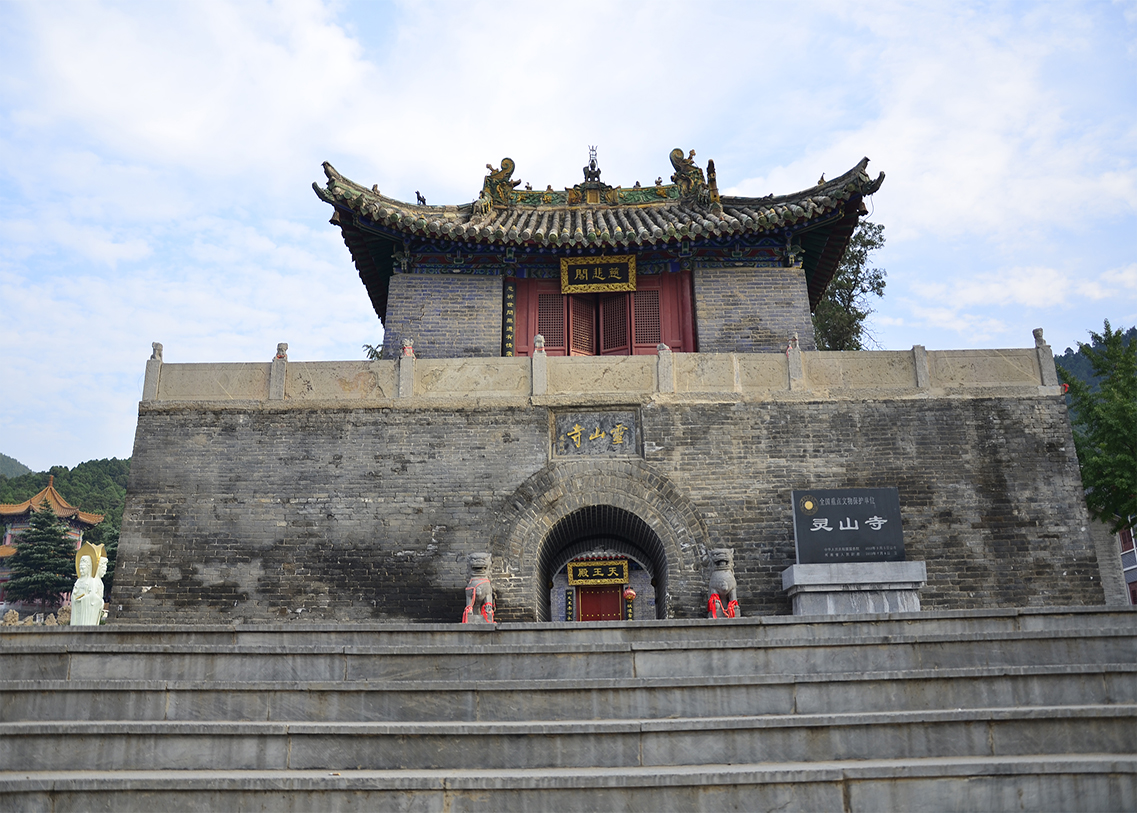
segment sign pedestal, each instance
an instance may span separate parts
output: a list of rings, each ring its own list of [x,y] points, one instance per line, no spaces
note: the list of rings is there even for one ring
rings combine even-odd
[[[918,588],[926,584],[926,566],[924,561],[886,561],[824,564],[797,564],[782,572],[783,589],[787,591],[792,601],[794,615],[827,615],[908,612],[920,611]]]

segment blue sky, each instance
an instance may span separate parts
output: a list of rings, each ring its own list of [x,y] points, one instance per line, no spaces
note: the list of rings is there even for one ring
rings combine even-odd
[[[871,324],[881,348],[1027,347],[1037,326],[1059,353],[1109,320],[1116,327],[1137,324],[1137,3],[714,3],[327,3],[323,2],[0,3],[0,345],[4,385],[0,408],[0,450],[37,469],[130,454],[149,343],[163,342],[166,362],[267,361],[282,340],[295,360],[362,359],[361,344],[381,341],[381,330],[329,213],[310,188],[326,159],[349,177],[408,201],[420,189],[431,203],[462,203],[476,196],[487,163],[512,156],[524,181],[561,187],[578,182],[589,144],[597,144],[605,181],[626,185],[669,174],[668,152],[676,146],[714,160],[723,191],[751,195],[791,193],[849,169],[864,155],[888,178],[869,204],[889,243],[875,258],[889,279]]]

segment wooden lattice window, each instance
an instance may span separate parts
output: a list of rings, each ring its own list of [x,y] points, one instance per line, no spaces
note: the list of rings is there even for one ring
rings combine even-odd
[[[628,295],[624,293],[600,294],[599,304],[600,314],[601,354],[629,354],[628,319]]]
[[[637,290],[633,295],[635,346],[657,347],[661,340],[660,290]]]
[[[558,293],[539,293],[538,297],[537,320],[537,332],[544,336],[547,350],[559,350],[563,351],[566,347],[565,338],[565,319],[563,297]],[[531,341],[533,337],[525,337]]]
[[[567,296],[569,309],[572,343],[570,349],[570,355],[596,355],[596,314],[594,298],[588,295]]]

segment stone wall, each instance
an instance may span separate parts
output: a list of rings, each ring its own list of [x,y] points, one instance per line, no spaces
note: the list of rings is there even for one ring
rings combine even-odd
[[[414,338],[416,355],[428,358],[501,357],[503,281],[499,276],[457,276],[396,274],[391,277],[384,335],[384,353],[387,358],[397,356],[403,337]]]
[[[461,616],[468,551],[491,550],[500,621],[540,618],[549,592],[539,570],[543,540],[556,523],[580,507],[609,504],[644,520],[658,536],[668,563],[667,595],[659,598],[673,617],[699,617],[705,612],[706,549],[732,546],[743,611],[748,615],[789,612],[779,573],[795,561],[789,492],[795,488],[898,486],[908,557],[926,560],[930,582],[920,595],[927,610],[1102,603],[1104,598],[1063,398],[1056,386],[1041,386],[1035,349],[939,355],[913,353],[801,354],[805,361],[797,390],[785,383],[787,357],[675,355],[676,381],[765,381],[770,390],[526,394],[529,359],[505,359],[492,395],[472,395],[460,372],[492,360],[456,360],[428,368],[450,393],[430,398],[415,371],[415,395],[395,399],[391,361],[335,369],[289,362],[285,400],[194,401],[160,397],[141,404],[111,612],[119,619],[167,621],[401,619],[450,622]],[[637,413],[643,441],[633,454],[567,458],[554,456],[551,429],[556,411],[615,407]],[[997,387],[1000,364],[1008,364],[1023,381]],[[358,399],[355,404],[325,397],[338,392]],[[954,370],[950,388],[934,377]],[[598,375],[593,358],[578,368]]]
[[[705,353],[760,353],[777,352],[785,348],[790,337],[797,332],[802,350],[813,350],[816,346],[808,304],[808,295],[804,273],[801,268],[764,267],[750,268],[709,268],[699,267],[694,270],[695,314],[699,351]]]

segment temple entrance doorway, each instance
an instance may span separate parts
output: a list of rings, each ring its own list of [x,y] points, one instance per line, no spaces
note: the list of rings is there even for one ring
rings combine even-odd
[[[695,352],[695,343],[692,288],[690,271],[637,277],[637,290],[628,293],[562,294],[560,280],[508,279],[516,298],[515,313],[516,323],[514,355],[532,356],[534,334],[541,334],[545,339],[544,349],[548,356],[655,355],[661,342],[677,352]]]
[[[666,618],[665,602],[656,598],[666,596],[667,560],[661,540],[645,521],[630,511],[609,505],[597,505],[579,509],[558,521],[543,540],[540,557],[542,579],[548,588],[548,619],[552,621],[585,622]]]
[[[623,588],[618,585],[609,587],[581,587],[576,590],[576,595],[578,608],[576,620],[584,621],[625,620],[625,608],[621,605]]]

